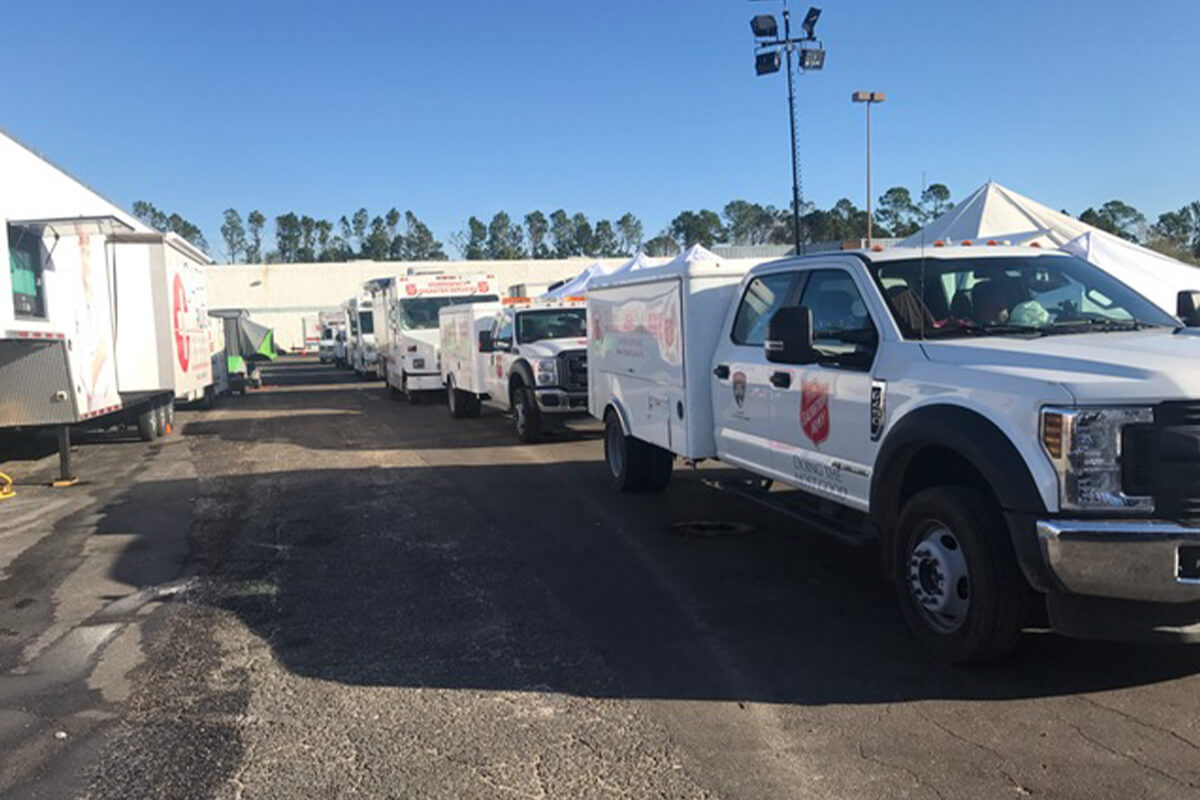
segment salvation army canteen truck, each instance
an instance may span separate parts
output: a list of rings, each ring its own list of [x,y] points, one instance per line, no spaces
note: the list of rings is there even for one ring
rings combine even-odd
[[[589,410],[604,423],[605,462],[612,485],[621,490],[657,490],[667,486],[676,456],[694,463],[715,458],[748,476],[724,485],[788,512],[810,527],[875,544],[909,627],[930,650],[952,662],[980,661],[1008,653],[1040,606],[1058,632],[1081,637],[1194,641],[1200,639],[1200,386],[1197,294],[1181,293],[1180,318],[1171,316],[1110,275],[1070,254],[1013,247],[947,247],[824,254],[763,264],[752,269],[695,251],[663,267],[595,280],[589,288]]]
[[[386,305],[383,322],[388,326],[386,352],[381,354],[384,361],[385,377],[391,395],[415,401],[426,395],[444,390],[439,362],[440,350],[439,310],[447,306],[497,301],[496,276],[489,274],[463,275],[441,272],[411,271],[388,282],[385,293]]]

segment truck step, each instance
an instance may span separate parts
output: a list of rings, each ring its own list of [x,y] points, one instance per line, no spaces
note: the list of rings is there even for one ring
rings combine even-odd
[[[812,500],[802,492],[788,488],[772,488],[771,482],[752,476],[740,477],[704,478],[703,482],[712,488],[734,494],[797,520],[805,526],[855,547],[865,547],[877,543],[877,533],[860,512],[846,510],[847,515],[853,519],[843,520],[821,513],[812,507]]]

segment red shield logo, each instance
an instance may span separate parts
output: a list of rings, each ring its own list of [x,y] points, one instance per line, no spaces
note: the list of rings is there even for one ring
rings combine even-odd
[[[489,291],[489,284],[485,281],[480,281],[477,286],[478,293],[483,294],[487,294]]]
[[[412,296],[416,296],[418,293],[418,289],[416,285],[409,283],[411,284],[406,284],[406,294],[411,297]]]
[[[802,392],[800,412],[800,422],[805,433],[815,445],[820,445],[829,437],[830,423],[828,402],[829,398],[829,385],[815,379],[802,381]]]
[[[182,329],[186,322],[186,317],[189,311],[186,291],[181,277],[177,274],[174,278],[172,290],[174,338],[177,359],[182,371],[186,373],[189,369],[190,357],[190,338]]]

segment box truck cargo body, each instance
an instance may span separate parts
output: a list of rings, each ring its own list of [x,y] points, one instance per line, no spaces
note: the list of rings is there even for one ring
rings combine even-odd
[[[208,315],[205,276],[206,256],[176,234],[140,233],[118,233],[113,236],[116,352],[118,390],[122,393],[147,392],[170,388],[178,402],[187,402],[202,399],[212,386],[211,354],[212,340]]]

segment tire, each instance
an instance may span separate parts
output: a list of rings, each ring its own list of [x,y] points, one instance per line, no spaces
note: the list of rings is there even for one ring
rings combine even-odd
[[[456,388],[452,377],[447,383],[446,391],[447,403],[448,409],[451,417],[455,419],[462,419],[470,416],[469,409],[469,402],[470,398],[469,394]]]
[[[940,659],[957,665],[995,660],[1009,653],[1017,644],[1025,617],[1028,589],[1016,559],[1000,509],[989,495],[972,487],[946,486],[922,491],[910,499],[902,509],[895,529],[892,573],[903,615],[916,637]]]
[[[388,381],[387,386],[389,398],[393,401],[399,401],[403,399],[403,393]]]
[[[646,476],[643,489],[650,492],[661,492],[669,485],[672,476],[674,463],[674,454],[669,451],[654,445],[640,442],[646,462]]]
[[[157,437],[162,437],[167,435],[167,416],[165,404],[160,404],[153,407],[155,429]]]
[[[466,416],[472,418],[477,418],[481,416],[482,406],[482,402],[478,396],[468,393],[463,393],[467,396],[466,403]]]
[[[201,402],[201,408],[206,411],[212,411],[216,406],[216,392],[213,384],[205,387]]]
[[[155,439],[157,435],[156,412],[154,408],[147,408],[138,415],[136,425],[139,437],[143,441],[149,442]]]
[[[511,404],[514,430],[518,438],[524,443],[533,444],[540,441],[542,432],[541,417],[533,391],[523,385],[512,388]]]

